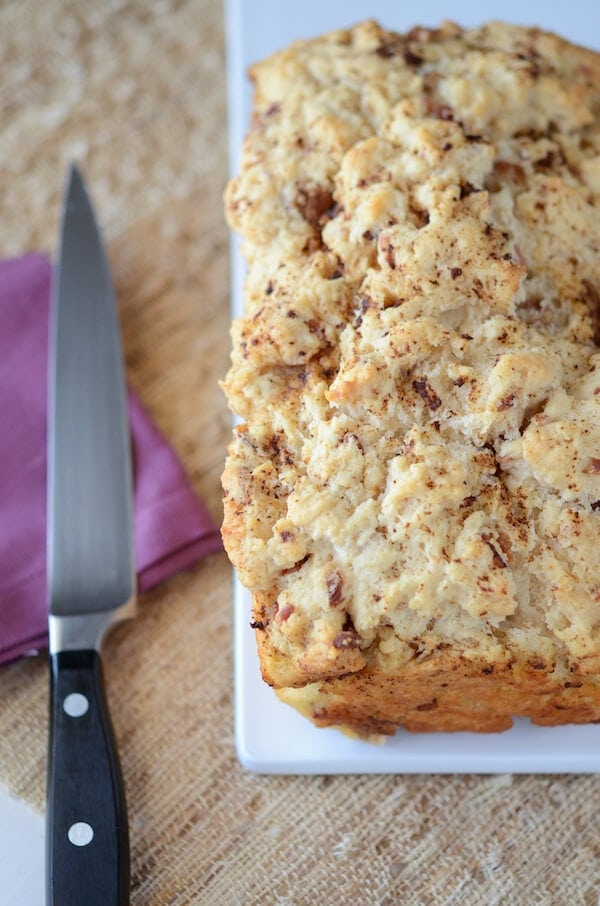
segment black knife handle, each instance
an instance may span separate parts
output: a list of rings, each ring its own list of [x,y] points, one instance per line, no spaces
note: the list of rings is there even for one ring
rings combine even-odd
[[[127,906],[129,902],[129,841],[125,800],[120,768],[106,701],[100,655],[94,649],[51,654],[50,736],[47,797],[47,906]]]

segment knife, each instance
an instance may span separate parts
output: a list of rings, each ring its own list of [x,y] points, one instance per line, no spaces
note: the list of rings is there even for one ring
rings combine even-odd
[[[125,377],[115,298],[107,259],[88,195],[79,170],[71,166],[64,198],[59,260],[52,292],[49,362],[47,563],[48,583],[50,686],[50,724],[47,793],[47,906],[118,906],[129,903],[129,845],[126,807],[121,773],[104,691],[100,647],[105,632],[115,621],[134,615],[135,603],[132,527],[132,475]]]

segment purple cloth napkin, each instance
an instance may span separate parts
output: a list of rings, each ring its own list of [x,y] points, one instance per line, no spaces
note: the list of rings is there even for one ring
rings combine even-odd
[[[51,266],[43,255],[32,254],[0,263],[0,664],[47,645],[46,574],[46,410],[48,311]],[[134,393],[130,393],[129,402],[134,451],[135,487],[135,557],[140,591],[147,589],[221,548],[218,531],[195,495],[174,452],[150,420]]]

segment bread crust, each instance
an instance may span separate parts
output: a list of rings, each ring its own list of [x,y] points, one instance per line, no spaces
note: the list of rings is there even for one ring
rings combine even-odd
[[[253,620],[264,679],[319,726],[338,725],[362,735],[389,734],[401,725],[411,730],[504,730],[517,715],[545,725],[600,720],[600,575],[596,553],[600,516],[600,125],[600,55],[538,30],[493,23],[466,32],[452,23],[399,35],[370,22],[294,45],[252,68],[256,107],[240,168],[225,194],[228,223],[243,236],[248,267],[245,314],[233,324],[232,366],[223,385],[232,410],[239,416],[224,473],[224,543],[242,581],[253,592]]]
[[[563,676],[542,663],[522,665],[513,663],[496,668],[486,663],[465,662],[457,655],[432,656],[428,663],[415,661],[394,675],[367,668],[360,672],[294,689],[289,687],[278,692],[280,698],[310,717],[319,726],[338,726],[361,736],[392,735],[399,726],[414,732],[446,731],[499,732],[510,728],[515,717],[529,718],[533,723],[546,726],[600,721],[600,692],[596,677]]]

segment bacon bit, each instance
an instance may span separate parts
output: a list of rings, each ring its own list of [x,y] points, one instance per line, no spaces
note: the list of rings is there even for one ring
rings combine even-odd
[[[463,271],[460,267],[455,267],[451,268],[451,275],[452,279],[455,279],[462,275]]]
[[[400,444],[399,454],[409,457],[411,457],[414,450],[415,445],[415,441],[411,438],[402,442],[401,446]]]
[[[343,441],[346,442],[352,439],[355,443],[361,453],[364,454],[364,448],[360,440],[356,434],[352,433],[346,432],[343,437]]]
[[[347,612],[346,617],[341,631],[334,639],[332,643],[335,648],[342,649],[358,647],[359,641],[359,635],[356,630],[351,617]]]
[[[388,59],[397,55],[402,55],[407,65],[417,67],[423,62],[423,58],[419,56],[409,49],[403,41],[394,41],[380,45],[374,52],[383,59]]]
[[[398,53],[402,51],[402,44],[398,42],[394,43],[384,44],[375,49],[375,53],[379,56],[385,59],[390,58],[394,56]]]
[[[520,165],[509,161],[497,160],[494,165],[493,170],[495,174],[508,180],[522,185],[526,178],[526,174],[524,168]]]
[[[600,459],[598,458],[592,457],[588,465],[584,471],[585,474],[600,474]]]
[[[294,204],[305,220],[308,223],[315,229],[322,225],[328,211],[332,209],[334,205],[334,201],[332,193],[330,189],[326,187],[317,185],[311,188],[303,188],[298,191],[295,199]]]
[[[266,623],[265,623],[261,621],[251,620],[249,626],[250,624],[251,629],[264,631],[266,627]]]
[[[509,408],[511,408],[515,399],[516,393],[511,393],[506,396],[502,398],[496,407],[496,411],[504,411]]]
[[[596,501],[591,504],[591,509],[594,511],[596,511],[600,509],[600,500]]]
[[[335,607],[342,601],[343,595],[343,579],[338,570],[327,577],[327,586],[328,598],[330,607]]]
[[[408,48],[406,48],[403,55],[405,61],[407,65],[414,67],[420,66],[423,62],[423,58],[413,52]]]
[[[280,532],[280,536],[281,540],[285,543],[290,542],[295,540],[295,533],[285,530]]]
[[[273,293],[274,289],[273,282],[269,281],[265,289],[265,293],[266,295],[270,295]]]
[[[265,451],[273,457],[278,457],[281,451],[280,444],[280,435],[275,434],[267,439],[263,444]]]
[[[362,234],[362,238],[368,241],[370,241],[374,239],[374,235],[372,231],[371,230],[367,230]]]
[[[410,204],[410,210],[415,220],[415,225],[419,228],[426,226],[430,221],[430,216],[428,211],[423,209],[417,208]]]
[[[549,150],[545,156],[534,163],[535,169],[550,170],[564,163],[565,159],[561,149],[556,149],[554,150]]]
[[[265,125],[265,121],[276,114],[280,112],[281,107],[280,103],[272,103],[265,111],[254,111],[252,116],[251,127],[253,131]]]
[[[600,395],[600,387],[596,387],[593,392],[593,395]]]
[[[506,568],[507,564],[501,556],[497,549],[491,541],[489,534],[483,534],[482,537],[483,540],[492,552],[493,560],[493,565],[498,568]]]
[[[440,398],[435,394],[426,378],[421,378],[413,380],[412,386],[415,391],[425,402],[430,409],[434,411],[440,407],[442,403]]]
[[[394,269],[395,267],[394,248],[391,242],[389,235],[385,234],[381,237],[379,245],[390,268]]]
[[[512,559],[512,552],[509,538],[502,532],[498,532],[498,542],[500,547],[508,562],[510,563]]]
[[[535,48],[531,47],[524,48],[526,52],[517,54],[517,58],[528,64],[523,69],[523,71],[529,74],[534,79],[538,78],[542,70],[542,62]]]
[[[462,200],[472,194],[481,191],[481,190],[475,187],[468,181],[460,184],[460,199]]]
[[[425,106],[426,112],[435,118],[445,121],[454,121],[454,112],[451,107],[429,97],[426,97],[425,102]]]
[[[311,554],[306,554],[302,559],[292,566],[288,568],[281,571],[281,575],[286,575],[294,573],[300,570],[300,569],[309,558]]]
[[[343,630],[332,640],[333,647],[339,650],[345,650],[358,647],[358,637],[355,630]]]
[[[520,309],[530,316],[533,312],[538,313],[542,310],[542,297],[537,295],[533,295],[528,297],[520,307]]]
[[[286,622],[295,611],[295,607],[291,604],[287,604],[278,614],[277,619],[280,623]]]

